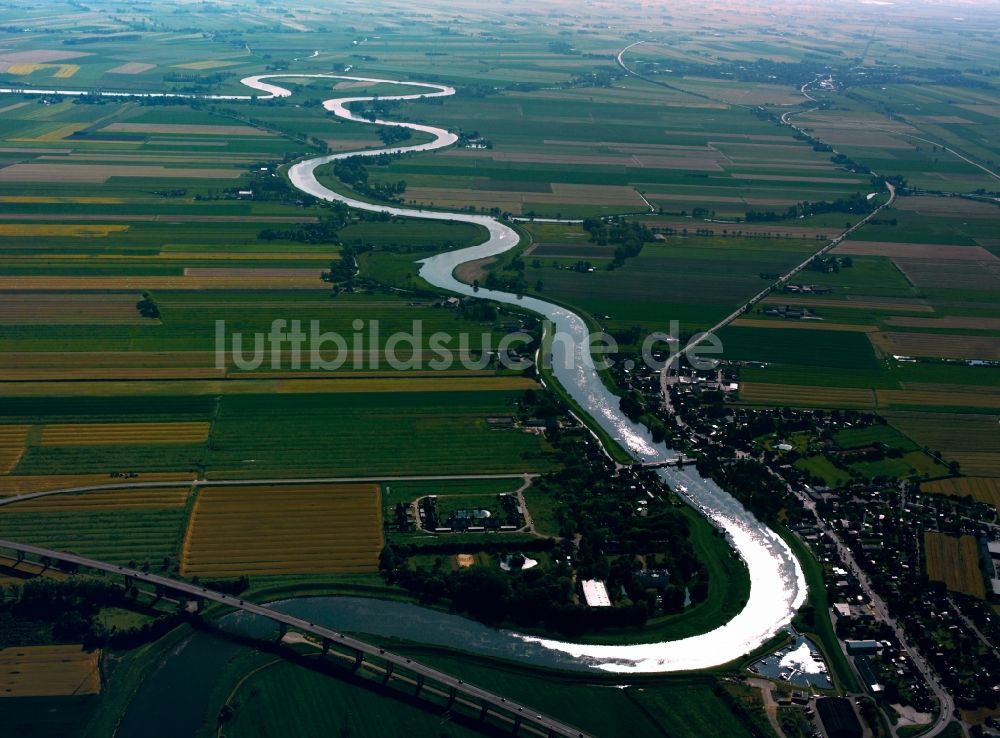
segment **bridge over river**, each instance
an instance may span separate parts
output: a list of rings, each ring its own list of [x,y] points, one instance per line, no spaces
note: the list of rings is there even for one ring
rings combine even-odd
[[[521,733],[557,738],[590,738],[587,734],[574,727],[539,713],[529,707],[451,676],[431,667],[336,631],[276,610],[267,606],[246,601],[236,596],[212,590],[202,586],[66,552],[0,539],[0,550],[13,551],[18,562],[32,556],[121,576],[129,583],[143,582],[153,586],[158,592],[169,591],[183,595],[200,604],[209,601],[271,620],[279,625],[282,636],[292,629],[318,638],[322,644],[322,655],[327,655],[331,650],[341,655],[353,655],[355,671],[367,660],[384,674],[383,684],[395,677],[414,683],[418,695],[425,688],[446,696],[446,709],[454,709],[460,705],[478,712],[481,721],[491,716],[505,723],[515,735]]]

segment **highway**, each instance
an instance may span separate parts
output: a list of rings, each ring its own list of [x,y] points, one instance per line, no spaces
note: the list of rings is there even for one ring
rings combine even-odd
[[[395,654],[336,631],[278,611],[267,606],[245,601],[237,596],[222,593],[193,584],[129,568],[66,552],[0,539],[0,548],[118,575],[186,595],[193,599],[210,601],[255,615],[261,616],[343,648],[373,657],[378,661],[402,668],[420,678],[431,681],[465,698],[475,707],[487,707],[516,721],[520,719],[526,727],[537,728],[542,735],[578,738],[590,738],[576,728],[541,714],[527,706],[507,699],[497,694],[468,683],[406,657]]]

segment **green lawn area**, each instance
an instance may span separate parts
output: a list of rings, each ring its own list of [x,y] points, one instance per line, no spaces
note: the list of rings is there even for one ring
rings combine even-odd
[[[554,459],[545,440],[516,428],[497,428],[487,423],[487,416],[511,414],[518,391],[463,392],[458,378],[454,391],[279,395],[224,395],[210,441],[208,460],[209,476],[242,478],[279,473],[301,476],[343,475],[352,476],[526,472],[544,471],[554,467]],[[462,454],[454,453],[455,438],[462,438]]]
[[[863,428],[852,428],[837,432],[834,436],[834,440],[839,447],[846,449],[857,448],[881,443],[891,448],[899,448],[907,451],[919,448],[912,440],[889,425],[876,424]]]
[[[281,661],[258,672],[242,683],[231,704],[234,708],[233,718],[225,728],[225,734],[231,738],[268,738],[275,736],[294,738],[318,738],[328,736],[349,736],[353,738],[393,738],[404,735],[433,736],[443,738],[471,738],[481,733],[442,717],[438,708],[424,709],[400,700],[378,694],[372,686],[353,684],[336,677],[316,672],[302,666]]]
[[[794,465],[798,469],[805,471],[821,479],[826,486],[837,487],[849,481],[851,477],[847,472],[836,467],[823,455],[817,455],[797,460]]]

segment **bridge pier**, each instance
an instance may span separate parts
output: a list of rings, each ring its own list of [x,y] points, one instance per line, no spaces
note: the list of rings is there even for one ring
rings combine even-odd
[[[283,622],[279,622],[279,632],[278,641],[280,642],[287,635],[288,629],[288,625]]]
[[[457,697],[457,688],[451,687],[449,690],[449,694],[445,709],[450,710],[454,704]]]
[[[24,560],[25,556],[24,552],[19,550],[17,551],[16,552],[16,559],[18,563],[20,563]]]
[[[479,718],[480,721],[485,721],[489,711],[489,705],[485,700],[481,704],[481,708]]]
[[[416,688],[413,696],[419,696],[420,692],[421,692],[425,682],[425,677],[421,674],[416,675]]]
[[[363,656],[364,656],[362,651],[358,650],[355,654],[355,658],[353,666],[353,670],[356,671],[360,668],[363,662]]]
[[[512,730],[512,735],[516,736],[519,732],[522,722],[522,717],[519,715],[514,716],[514,720]]]
[[[321,658],[326,657],[330,651],[331,643],[331,639],[324,637],[322,640],[322,645]]]
[[[387,684],[391,678],[393,674],[394,668],[394,664],[391,662],[387,662],[386,664],[384,676],[382,682],[383,685]]]

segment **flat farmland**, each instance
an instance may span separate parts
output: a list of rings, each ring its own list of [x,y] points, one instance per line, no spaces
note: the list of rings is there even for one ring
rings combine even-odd
[[[787,406],[798,407],[814,407],[868,409],[874,409],[875,401],[872,390],[859,388],[841,388],[817,386],[798,386],[744,382],[740,388],[740,399],[749,404],[777,407]]]
[[[540,437],[512,427],[499,428],[487,422],[490,417],[512,415],[521,390],[463,391],[463,380],[455,380],[454,390],[433,392],[392,391],[380,392],[307,393],[223,396],[211,437],[206,464],[209,478],[245,478],[284,474],[292,477],[486,473],[542,471],[553,468],[555,462],[548,444]],[[455,438],[462,438],[462,454],[454,453]]]
[[[977,501],[994,506],[1000,511],[1000,479],[991,478],[959,477],[926,482],[921,485],[921,491],[933,494],[961,497],[970,497]]]
[[[885,413],[891,424],[900,429],[919,444],[942,452],[946,459],[958,461],[963,474],[974,477],[1000,477],[1000,436],[997,432],[998,414],[950,413],[944,408],[937,412],[920,413],[916,412],[889,412]],[[965,400],[975,407],[982,407],[986,396],[980,393],[978,399],[970,392]],[[942,392],[941,403],[948,403],[948,393]]]
[[[924,544],[927,574],[932,581],[943,582],[949,590],[960,592],[979,598],[986,598],[985,586],[979,566],[979,551],[976,537],[969,535],[958,538],[933,531],[924,531]]]
[[[99,663],[101,654],[100,650],[86,652],[81,645],[60,645],[56,646],[23,646],[0,649],[0,698],[61,696],[98,694],[101,690]]]
[[[667,236],[665,241],[646,244],[640,254],[613,271],[605,269],[606,261],[600,261],[602,247],[587,240],[587,234],[577,227],[554,231],[543,223],[527,226],[541,242],[537,249],[523,257],[528,265],[524,276],[529,285],[543,283],[539,297],[551,296],[579,307],[594,316],[611,316],[599,320],[612,331],[637,325],[654,330],[669,330],[670,320],[678,320],[683,332],[708,328],[766,285],[760,274],[787,270],[816,246],[803,239],[769,241],[736,237]],[[580,271],[576,264],[582,261],[594,261],[594,272]],[[558,246],[548,246],[554,236],[559,236]]]
[[[105,510],[171,509],[184,507],[190,494],[189,487],[182,486],[177,488],[147,489],[98,490],[90,492],[59,494],[27,500],[4,506],[3,513],[13,515],[25,513],[68,512],[91,512]]]
[[[162,443],[199,443],[207,440],[209,431],[209,422],[194,422],[192,423],[141,423],[69,424],[47,425],[42,429],[39,444],[44,446],[157,444]]]
[[[383,545],[380,489],[371,483],[308,486],[206,488],[199,492],[183,546],[181,573],[186,576],[262,575],[375,572],[378,566],[378,557]]]
[[[123,494],[109,491],[96,491],[64,497],[58,496],[11,504],[0,508],[0,535],[9,539],[89,556],[119,564],[148,561],[155,571],[160,571],[163,562],[177,554],[184,525],[187,494],[186,487],[181,495],[176,490],[128,491]],[[27,505],[23,510],[19,508],[20,503]]]

